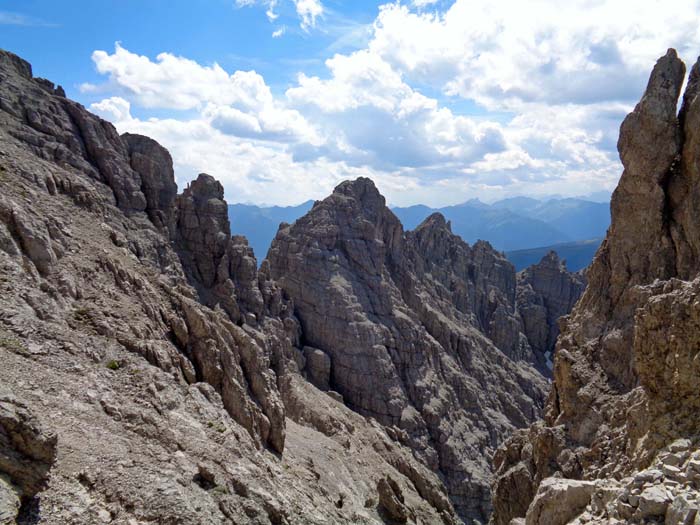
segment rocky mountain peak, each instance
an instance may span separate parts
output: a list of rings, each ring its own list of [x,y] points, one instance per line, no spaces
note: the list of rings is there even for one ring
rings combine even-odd
[[[302,327],[305,344],[314,349],[304,353],[325,366],[324,383],[340,394],[347,405],[389,427],[395,427],[398,439],[445,479],[453,504],[462,518],[484,520],[489,513],[489,471],[482,459],[506,428],[518,427],[534,417],[543,392],[545,380],[520,356],[519,347],[528,348],[515,311],[515,271],[499,253],[484,250],[475,255],[467,244],[452,234],[443,216],[434,214],[413,232],[406,233],[370,180],[362,179],[340,184],[333,194],[315,205],[304,217],[280,229],[267,255],[271,275],[291,299]],[[480,436],[474,448],[452,436],[474,432]],[[477,430],[479,420],[488,430],[485,434]]]
[[[184,194],[191,197],[198,202],[204,202],[212,199],[224,202],[224,187],[213,176],[201,172],[195,180],[188,184],[184,191]]]
[[[154,140],[135,134],[119,135],[113,126],[65,97],[51,82],[31,77],[31,67],[13,54],[2,53],[0,63],[0,385],[0,521],[63,523],[131,522],[340,523],[414,522],[455,524],[458,519],[485,521],[490,513],[491,456],[508,434],[536,420],[543,405],[546,380],[540,373],[516,301],[518,284],[513,266],[485,241],[470,246],[454,234],[442,215],[432,215],[414,231],[406,231],[369,178],[345,182],[294,224],[282,226],[260,271],[246,238],[231,235],[222,184],[202,173],[178,196],[171,155]]]
[[[302,344],[301,331],[292,303],[271,277],[268,263],[259,271],[246,239],[231,236],[221,184],[203,174],[178,196],[170,154],[153,140],[134,134],[120,136],[112,125],[65,98],[47,81],[33,78],[27,63],[4,51],[0,58],[0,359],[0,522],[40,523],[209,523],[274,524],[414,522],[455,524],[457,519],[443,481],[402,442],[404,434],[350,411],[337,392],[328,392],[328,354]],[[368,187],[354,198],[338,194],[317,211],[321,225],[342,224],[306,252],[312,258],[327,244],[362,258],[373,245],[376,254],[388,254],[387,241],[401,242],[401,227],[391,213],[376,206],[378,226],[359,212],[377,197]],[[374,288],[384,286],[374,273],[366,272]]]
[[[697,512],[697,503],[693,503],[700,481],[688,459],[700,457],[697,410],[700,405],[700,388],[697,352],[699,304],[695,299],[700,289],[700,223],[697,212],[700,200],[700,102],[698,96],[698,63],[691,70],[680,114],[675,113],[686,68],[672,49],[655,64],[643,97],[621,125],[618,147],[624,170],[611,202],[612,225],[587,274],[588,288],[571,313],[562,323],[554,360],[554,381],[545,412],[545,423],[516,434],[494,457],[498,475],[494,496],[494,523],[506,525],[514,518],[526,518],[526,523],[550,523],[556,509],[569,509],[555,521],[563,524],[575,519],[580,523],[643,522],[687,523]],[[638,482],[650,475],[649,485]],[[599,502],[593,494],[606,493]]]
[[[333,190],[333,194],[349,196],[363,203],[367,204],[378,203],[385,204],[384,198],[380,193],[373,181],[369,178],[365,177],[359,177],[354,180],[343,181]]]
[[[5,50],[0,49],[0,64],[2,64],[3,69],[7,68],[14,73],[28,80],[33,80],[33,74],[31,64],[15,54]]]
[[[435,212],[430,215],[416,228],[415,232],[417,233],[420,231],[437,231],[445,229],[452,234],[451,223],[446,220],[443,214],[438,212]]]

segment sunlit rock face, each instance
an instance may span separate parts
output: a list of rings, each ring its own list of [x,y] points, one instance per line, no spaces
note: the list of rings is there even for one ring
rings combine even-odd
[[[439,213],[428,217],[415,231],[405,232],[369,178],[339,184],[331,196],[315,205],[304,217],[280,229],[268,253],[271,275],[293,300],[306,343],[330,356],[330,387],[341,394],[348,407],[395,430],[399,440],[439,474],[460,517],[485,521],[490,513],[490,458],[495,448],[508,434],[538,417],[547,381],[531,364],[531,351],[515,308],[516,278],[512,265],[483,241],[471,247],[451,233],[449,225]]]
[[[337,393],[326,392],[324,357],[305,345],[291,302],[273,281],[266,263],[259,269],[245,238],[231,237],[220,183],[203,174],[178,196],[169,153],[150,138],[118,134],[113,126],[88,112],[47,81],[33,78],[30,64],[10,53],[0,50],[0,399],[0,523],[217,523],[270,524],[383,523],[387,516],[412,522],[454,524],[458,520],[441,479],[412,455],[396,434],[346,408]]]
[[[700,380],[696,339],[700,336],[698,290],[700,286],[698,174],[700,124],[699,65],[692,66],[679,113],[677,109],[686,69],[672,49],[656,63],[641,101],[622,123],[618,147],[624,170],[611,202],[612,225],[587,274],[588,287],[568,319],[562,325],[554,360],[554,383],[547,403],[544,421],[516,434],[495,456],[498,479],[494,487],[494,523],[501,525],[521,516],[529,523],[546,523],[537,517],[543,507],[567,505],[575,485],[553,490],[548,479],[553,476],[593,482],[596,496],[583,503],[576,499],[580,522],[593,523],[664,520],[668,523],[687,523],[695,517],[699,484],[694,471],[700,448],[696,439],[699,432]]]

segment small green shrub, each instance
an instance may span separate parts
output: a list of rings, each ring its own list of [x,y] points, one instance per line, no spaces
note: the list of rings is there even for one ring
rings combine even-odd
[[[91,320],[91,312],[89,308],[81,307],[74,310],[73,315],[74,319],[83,322]]]
[[[28,350],[24,344],[15,336],[4,332],[0,332],[0,347],[6,348],[8,350],[19,355],[25,356],[25,357],[30,355]]]
[[[120,369],[121,365],[120,364],[117,360],[111,360],[107,363],[106,367],[111,370],[115,371]]]
[[[213,495],[225,495],[229,494],[229,489],[225,486],[220,485],[216,485],[212,490]]]

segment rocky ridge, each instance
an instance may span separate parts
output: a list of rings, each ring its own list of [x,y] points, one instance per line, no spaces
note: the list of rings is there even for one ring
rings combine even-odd
[[[523,324],[523,329],[534,354],[540,360],[537,364],[541,367],[552,368],[552,360],[559,331],[558,324],[559,319],[569,314],[586,287],[585,274],[581,271],[572,273],[566,270],[566,261],[561,261],[555,251],[551,251],[538,262],[517,273],[517,309]]]
[[[259,271],[245,239],[230,237],[220,185],[203,174],[178,196],[169,154],[153,140],[134,135],[119,136],[112,126],[65,97],[61,89],[32,76],[31,65],[3,50],[0,56],[0,351],[3,362],[0,374],[0,522],[5,523],[241,523],[454,523],[457,518],[441,481],[381,426],[360,416],[308,382],[299,374],[300,328],[289,303],[264,266]]]
[[[370,179],[359,179],[340,184],[329,198],[315,203],[312,209],[292,225],[282,225],[267,255],[271,276],[291,298],[303,330],[302,339],[324,363],[324,387],[338,392],[350,408],[395,430],[397,438],[440,475],[460,517],[467,522],[487,520],[490,513],[490,459],[493,451],[509,433],[537,419],[547,383],[532,363],[544,365],[543,348],[537,356],[529,343],[516,302],[517,279],[512,265],[485,241],[469,246],[451,232],[450,225],[439,212],[430,216],[413,231],[406,232]],[[532,295],[537,288],[540,312],[554,320],[554,310],[572,302],[580,288],[563,278],[566,273],[557,261],[556,272],[562,282],[541,290],[539,277],[548,271],[532,269],[526,282]]]
[[[489,517],[490,456],[507,434],[538,416],[547,382],[532,365],[542,362],[541,352],[528,338],[516,300],[519,286],[513,267],[484,241],[470,246],[458,239],[440,214],[433,215],[412,232],[405,232],[369,179],[344,183],[296,226],[281,228],[278,247],[259,268],[245,238],[231,235],[222,185],[203,173],[178,195],[170,153],[149,137],[119,133],[112,126],[66,98],[62,88],[32,76],[31,66],[11,53],[0,51],[0,347],[5,365],[0,372],[0,422],[0,522],[31,523],[355,523],[455,523],[459,518],[483,521]],[[303,249],[289,240],[292,233],[308,244]]]
[[[554,362],[554,384],[547,403],[544,421],[514,435],[495,456],[498,479],[494,487],[494,524],[525,523],[650,523],[688,524],[698,522],[698,480],[695,472],[698,454],[700,384],[697,353],[700,279],[700,223],[694,210],[698,210],[700,149],[700,62],[691,69],[679,113],[677,109],[686,69],[674,50],[669,50],[655,65],[641,101],[622,123],[618,147],[624,170],[611,204],[612,225],[587,274],[589,286],[569,317],[562,324]],[[546,514],[545,509],[568,509],[566,513]]]

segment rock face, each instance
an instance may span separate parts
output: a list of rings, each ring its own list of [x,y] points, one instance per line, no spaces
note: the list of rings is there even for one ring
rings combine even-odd
[[[697,456],[698,444],[690,439],[700,433],[700,376],[698,366],[698,315],[700,220],[698,216],[698,167],[700,163],[700,129],[699,64],[692,68],[679,115],[676,110],[686,68],[672,49],[656,63],[643,97],[621,126],[618,147],[624,170],[611,204],[612,225],[588,272],[588,287],[568,319],[563,323],[554,362],[554,384],[547,403],[544,423],[518,433],[496,454],[497,481],[494,490],[495,524],[505,524],[531,513],[533,498],[546,477],[594,480],[602,495],[592,499],[587,512],[597,513],[594,523],[665,518],[667,523],[684,523],[695,512],[698,487],[686,457]],[[673,458],[663,472],[643,471],[654,461],[663,461],[665,447],[681,448],[686,456]],[[637,476],[646,472],[651,478],[636,485]]]
[[[505,436],[537,418],[546,382],[524,359],[530,351],[515,309],[515,273],[511,265],[484,242],[470,247],[451,232],[442,215],[432,215],[413,232],[405,232],[369,178],[340,184],[329,198],[315,204],[309,213],[291,225],[281,227],[267,256],[272,276],[292,299],[303,330],[303,342],[330,355],[330,387],[340,393],[348,407],[392,429],[399,441],[412,449],[415,455],[441,475],[461,519],[485,521],[490,513],[490,470],[488,462],[492,452]],[[387,512],[400,522],[400,506],[387,502]],[[384,501],[393,501],[389,490],[383,485]]]
[[[581,296],[586,286],[585,278],[582,272],[571,273],[567,271],[565,261],[561,261],[554,251],[550,251],[538,264],[531,266],[517,273],[517,307],[523,323],[524,332],[540,365],[544,364],[551,369],[552,357],[559,331],[558,320],[568,314]]]
[[[0,419],[0,523],[250,523],[260,524],[383,523],[388,512],[422,523],[456,523],[456,515],[440,478],[418,461],[393,431],[360,416],[303,378],[304,340],[291,303],[272,279],[266,263],[259,270],[245,239],[230,236],[221,186],[204,174],[177,196],[170,156],[160,145],[144,137],[118,134],[114,127],[63,96],[50,82],[32,77],[31,65],[10,53],[0,50]],[[325,380],[323,356],[309,355],[315,380]],[[398,504],[393,507],[382,480],[388,482]]]

